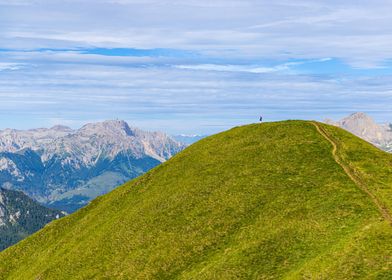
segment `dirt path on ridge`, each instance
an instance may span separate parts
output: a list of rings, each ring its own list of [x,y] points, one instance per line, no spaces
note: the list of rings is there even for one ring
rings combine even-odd
[[[316,128],[319,133],[333,146],[332,154],[334,159],[341,167],[350,179],[364,192],[369,196],[380,212],[386,221],[387,220],[392,226],[392,216],[390,213],[388,208],[384,206],[376,196],[372,193],[370,191],[367,187],[353,172],[340,158],[337,153],[338,148],[336,143],[327,133],[317,122],[311,122]]]

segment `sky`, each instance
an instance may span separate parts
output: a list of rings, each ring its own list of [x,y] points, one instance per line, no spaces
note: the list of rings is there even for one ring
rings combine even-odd
[[[9,128],[23,129],[61,124],[77,128],[88,122],[110,119],[124,119],[132,125],[151,130],[161,130],[173,134],[211,134],[238,125],[256,122],[261,114],[266,121],[290,119],[339,119],[353,112],[362,111],[368,113],[378,122],[392,121],[392,1],[278,0],[271,1],[257,0],[66,0],[0,0],[0,129]]]

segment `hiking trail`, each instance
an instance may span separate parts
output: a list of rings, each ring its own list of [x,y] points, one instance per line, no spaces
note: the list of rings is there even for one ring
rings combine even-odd
[[[334,159],[341,167],[350,179],[354,182],[356,186],[368,195],[376,206],[386,221],[388,221],[392,226],[392,216],[390,213],[388,208],[383,205],[380,201],[367,187],[354,173],[343,161],[338,155],[338,145],[328,134],[317,122],[311,122],[316,128],[319,133],[331,144],[333,148],[332,153]]]

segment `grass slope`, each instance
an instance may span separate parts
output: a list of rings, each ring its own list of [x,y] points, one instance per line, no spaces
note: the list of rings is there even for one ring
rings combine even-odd
[[[372,198],[343,169],[339,161],[373,194],[387,211],[392,208],[392,156],[338,128],[319,124],[337,148],[333,155],[331,142],[318,131],[314,123],[301,121],[289,121],[244,126],[201,140],[162,165],[143,176],[95,200],[88,206],[72,215],[51,223],[39,232],[0,254],[0,279],[266,279],[392,279],[392,228]]]

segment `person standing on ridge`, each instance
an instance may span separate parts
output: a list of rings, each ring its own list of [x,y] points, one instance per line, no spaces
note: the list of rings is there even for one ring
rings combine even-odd
[[[263,121],[263,117],[261,116],[260,115],[259,121],[262,122]]]

